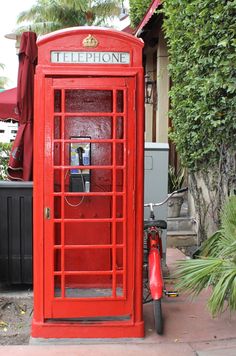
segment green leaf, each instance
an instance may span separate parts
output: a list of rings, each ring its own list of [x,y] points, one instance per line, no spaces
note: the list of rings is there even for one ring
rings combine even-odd
[[[221,214],[222,219],[221,229],[204,242],[200,249],[199,259],[189,260],[178,261],[175,276],[178,280],[176,287],[181,290],[190,292],[193,296],[197,295],[205,288],[211,286],[212,293],[208,301],[208,307],[213,316],[215,316],[223,312],[227,305],[231,312],[236,310],[236,196],[233,196],[228,199],[223,208]]]

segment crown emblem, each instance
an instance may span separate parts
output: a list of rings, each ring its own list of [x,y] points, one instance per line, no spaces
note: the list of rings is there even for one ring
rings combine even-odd
[[[90,34],[83,40],[83,46],[86,47],[93,47],[91,48],[97,47],[97,46],[99,43],[97,39]]]

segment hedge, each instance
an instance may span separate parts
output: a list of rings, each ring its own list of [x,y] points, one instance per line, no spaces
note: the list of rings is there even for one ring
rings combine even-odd
[[[138,26],[148,8],[152,1],[150,0],[129,0],[130,9],[129,16],[130,14],[131,27],[134,28]]]
[[[171,108],[170,115],[172,119],[174,128],[170,136],[176,144],[182,163],[191,170],[195,171],[216,163],[219,159],[221,150],[223,146],[232,151],[236,150],[236,121],[235,117],[236,107],[235,93],[236,89],[236,28],[235,24],[236,6],[236,1],[216,0],[165,0],[163,9],[164,15],[164,28],[168,43],[170,62],[170,72],[173,84],[170,92],[171,102]]]

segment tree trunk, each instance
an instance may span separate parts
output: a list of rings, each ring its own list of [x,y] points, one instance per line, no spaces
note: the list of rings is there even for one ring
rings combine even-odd
[[[236,157],[235,152],[230,152],[225,145],[222,145],[220,152],[220,158],[217,166],[211,167],[207,170],[190,173],[189,178],[189,191],[193,199],[194,211],[198,225],[197,231],[199,244],[220,228],[220,211],[228,196],[236,193]]]

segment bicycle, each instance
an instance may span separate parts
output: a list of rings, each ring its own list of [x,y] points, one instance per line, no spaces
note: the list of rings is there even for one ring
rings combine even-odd
[[[163,322],[162,307],[161,302],[164,294],[168,296],[174,297],[178,296],[178,293],[173,291],[166,291],[164,287],[164,283],[162,271],[162,230],[167,229],[167,222],[163,220],[155,220],[154,207],[160,206],[164,204],[175,194],[187,191],[189,188],[183,188],[178,190],[174,191],[168,195],[166,199],[161,202],[157,203],[150,203],[144,204],[144,208],[149,207],[150,211],[149,219],[144,222],[144,229],[146,238],[144,240],[144,248],[147,252],[148,278],[148,285],[149,293],[144,302],[145,303],[152,301],[153,302],[154,314],[155,330],[159,335],[163,334],[164,320]],[[146,299],[151,296],[150,300]],[[145,261],[145,255],[144,258]]]

